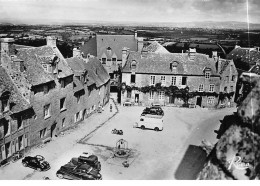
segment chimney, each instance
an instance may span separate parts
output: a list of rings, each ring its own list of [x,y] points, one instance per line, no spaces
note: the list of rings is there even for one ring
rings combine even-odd
[[[134,34],[135,40],[139,39],[137,37],[137,32],[136,30]]]
[[[143,42],[143,38],[139,38],[141,37],[137,38],[137,51],[140,52],[142,51],[144,43]]]
[[[81,53],[79,49],[78,48],[74,48],[73,51],[73,57],[80,57],[81,55]]]
[[[122,66],[123,68],[126,63],[128,53],[127,52],[128,49],[125,47],[122,49]]]
[[[219,73],[221,70],[221,64],[222,66],[221,62],[220,57],[218,57],[217,62],[217,72]]]
[[[190,60],[194,60],[195,58],[196,48],[191,49],[193,48],[189,48],[189,58]]]
[[[1,41],[1,53],[4,52],[9,56],[14,55],[15,55],[15,51],[14,40],[13,38],[2,38]]]
[[[47,42],[47,46],[56,47],[56,37],[54,36],[47,36],[46,40]]]
[[[23,72],[25,69],[24,65],[24,61],[16,57],[13,57],[12,59],[13,65],[13,69],[18,72]]]
[[[145,49],[144,48],[141,52],[141,58],[146,58],[148,54],[148,51]]]

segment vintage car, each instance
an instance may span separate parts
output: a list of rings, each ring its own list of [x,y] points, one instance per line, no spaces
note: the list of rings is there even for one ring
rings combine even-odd
[[[25,167],[29,167],[34,169],[38,171],[46,171],[50,169],[50,166],[48,162],[43,160],[45,160],[45,158],[44,157],[40,155],[37,155],[33,157],[29,156],[26,156],[22,161],[23,166]]]
[[[98,160],[98,157],[94,155],[91,155],[87,157],[85,156],[80,156],[77,158],[72,158],[70,162],[76,165],[85,164],[87,164],[96,169],[99,171],[101,170],[101,164]]]
[[[94,168],[87,164],[82,164],[76,165],[71,162],[69,162],[63,166],[56,172],[56,176],[61,179],[66,178],[64,179],[79,180],[101,180],[102,178],[102,176],[97,169]]]
[[[155,106],[151,106],[153,107],[146,107],[143,111],[141,115],[141,116],[145,116],[147,114],[155,115],[159,115],[163,116],[164,114],[164,112],[161,107]]]

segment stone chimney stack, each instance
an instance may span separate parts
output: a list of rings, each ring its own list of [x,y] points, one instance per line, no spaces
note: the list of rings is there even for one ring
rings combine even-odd
[[[189,58],[190,60],[194,60],[195,58],[196,48],[192,49],[193,48],[189,48]]]
[[[73,57],[80,57],[81,56],[81,52],[78,48],[74,48],[73,51]]]
[[[47,46],[56,47],[56,37],[54,36],[47,36],[46,40],[47,42]]]
[[[14,40],[13,38],[2,38],[1,41],[1,54],[3,51],[3,53],[5,52],[8,56],[15,55],[15,51]]]
[[[127,58],[128,54],[127,52],[128,50],[125,46],[122,50],[122,66],[123,68],[126,63]]]

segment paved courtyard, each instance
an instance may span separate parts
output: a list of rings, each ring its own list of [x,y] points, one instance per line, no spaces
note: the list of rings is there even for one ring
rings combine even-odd
[[[38,172],[31,169],[23,167],[20,160],[5,167],[0,169],[0,179],[42,179],[44,175],[52,179],[57,179],[56,172],[61,166],[66,163],[73,157],[79,156],[84,152],[96,154],[100,159],[102,167],[101,173],[104,180],[140,180],[175,179],[174,174],[180,163],[187,148],[191,144],[198,145],[202,139],[206,139],[214,143],[216,142],[216,134],[212,131],[219,128],[219,122],[225,115],[234,113],[235,108],[229,108],[218,110],[177,108],[171,107],[162,107],[165,113],[164,118],[164,130],[157,132],[150,130],[142,130],[138,128],[133,128],[134,123],[138,121],[141,113],[144,107],[125,107],[119,106],[119,113],[109,120],[108,120],[115,112],[115,108],[111,114],[107,105],[104,112],[100,114],[96,113],[86,120],[81,123],[77,128],[65,135],[56,139],[42,148],[37,148],[32,150],[29,155],[42,154],[51,165],[51,169],[46,172]],[[111,158],[113,154],[113,149],[119,139],[123,139],[128,142],[128,146],[131,150],[131,159],[129,159],[130,166],[126,168],[121,165],[121,160]],[[111,130],[115,128],[123,130],[124,134],[120,135],[112,134]]]

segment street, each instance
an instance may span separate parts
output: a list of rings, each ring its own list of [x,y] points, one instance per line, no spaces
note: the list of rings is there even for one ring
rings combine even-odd
[[[199,108],[193,109],[170,107],[163,107],[164,113],[164,130],[157,132],[153,130],[142,130],[138,128],[133,128],[134,123],[138,121],[141,113],[144,107],[128,107],[118,106],[120,112],[108,121],[107,120],[117,111],[113,105],[113,112],[109,112],[109,103],[105,108],[104,112],[94,114],[80,124],[74,130],[70,130],[63,136],[59,136],[49,143],[40,148],[32,149],[28,155],[33,156],[39,154],[43,156],[51,164],[51,169],[46,172],[38,172],[27,167],[23,167],[20,160],[5,167],[0,168],[0,175],[1,180],[20,180],[24,179],[39,180],[46,176],[52,179],[60,179],[56,177],[56,171],[73,157],[77,157],[84,152],[97,155],[102,166],[101,173],[104,180],[162,180],[166,179],[170,180],[175,179],[174,174],[180,163],[187,148],[190,144],[199,145],[202,139],[206,139],[213,143],[217,141],[214,130],[219,128],[220,121],[225,115],[232,114],[236,108],[228,108],[217,110],[211,110]],[[113,154],[112,149],[116,146],[116,142],[121,139],[128,141],[128,148],[132,149],[133,155],[128,168],[123,167],[120,161],[117,161],[111,157]],[[115,128],[123,130],[124,134],[120,135],[112,134],[111,130]]]

